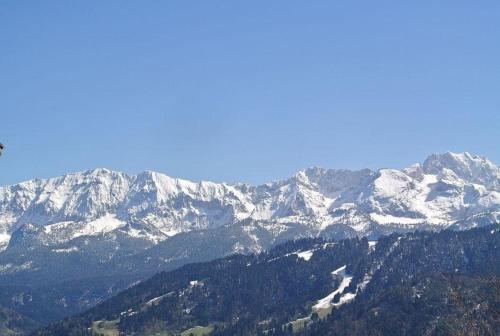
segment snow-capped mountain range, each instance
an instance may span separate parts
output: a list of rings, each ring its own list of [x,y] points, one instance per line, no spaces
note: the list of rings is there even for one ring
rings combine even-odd
[[[337,239],[366,235],[371,240],[394,231],[404,232],[419,229],[439,230],[445,228],[461,229],[498,223],[500,219],[500,169],[487,159],[469,154],[445,153],[428,157],[423,164],[417,164],[403,170],[387,169],[354,171],[316,168],[306,169],[287,179],[258,186],[204,182],[197,183],[169,177],[160,173],[146,172],[133,176],[104,169],[97,169],[44,180],[34,180],[0,188],[0,306],[15,310],[44,324],[90,308],[135,283],[161,271],[172,270],[186,264],[211,260],[235,253],[256,253],[290,239],[320,236]]]
[[[363,236],[373,225],[417,228],[422,225],[440,228],[486,216],[498,222],[500,210],[500,168],[485,158],[467,153],[447,153],[429,156],[424,162],[402,170],[388,169],[354,171],[317,168],[308,168],[287,179],[258,186],[205,182],[198,183],[170,177],[157,172],[144,172],[137,175],[130,175],[105,169],[98,169],[42,180],[38,179],[0,188],[0,251],[23,239],[28,231],[30,239],[46,246],[57,246],[82,237],[90,238],[115,233],[153,245],[179,233],[230,226],[249,220],[261,223],[261,227],[275,237],[292,223],[317,234],[341,224]]]

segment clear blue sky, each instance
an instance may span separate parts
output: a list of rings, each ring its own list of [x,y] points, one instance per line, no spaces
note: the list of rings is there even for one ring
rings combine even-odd
[[[31,1],[5,0],[0,5],[0,139],[7,147],[0,161],[0,186],[36,177],[48,177],[91,168],[102,167],[133,173],[151,169],[187,179],[259,183],[287,176],[301,168],[314,165],[334,168],[391,167],[399,168],[423,160],[430,152],[468,151],[486,156],[498,165],[500,157],[500,1],[101,1]]]

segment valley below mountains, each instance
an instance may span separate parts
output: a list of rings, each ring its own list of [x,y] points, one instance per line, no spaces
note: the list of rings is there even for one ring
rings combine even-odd
[[[92,308],[118,293],[159,272],[170,271],[191,263],[208,261],[232,255],[256,255],[288,241],[304,238],[324,239],[334,241],[365,238],[372,241],[392,233],[404,234],[418,230],[439,231],[446,229],[458,231],[498,224],[500,220],[500,168],[485,158],[467,153],[431,154],[424,162],[405,169],[351,170],[308,168],[286,179],[261,185],[192,182],[153,172],[130,175],[105,169],[98,169],[47,179],[36,179],[9,186],[0,187],[0,317],[0,327],[15,334],[27,333],[14,322],[26,319],[27,331]]]
[[[35,332],[35,336],[118,335],[228,335],[441,335],[498,335],[500,331],[500,318],[498,310],[500,303],[500,233],[497,225],[458,232],[445,230],[438,233],[422,232],[384,236],[375,242],[357,238],[335,241],[320,239],[301,239],[282,244],[258,255],[236,255],[203,263],[190,264],[170,272],[162,272],[102,303],[87,312],[51,325]]]

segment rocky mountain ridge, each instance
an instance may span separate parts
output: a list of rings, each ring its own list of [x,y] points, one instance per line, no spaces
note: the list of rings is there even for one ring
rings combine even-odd
[[[258,253],[290,240],[318,236],[336,240],[363,236],[373,240],[392,232],[408,232],[418,230],[438,231],[444,228],[459,230],[500,223],[499,168],[486,159],[466,153],[431,155],[425,162],[403,170],[388,169],[355,171],[314,168],[304,170],[287,179],[258,186],[239,184],[232,185],[206,182],[197,183],[173,178],[155,172],[147,172],[132,176],[104,169],[93,170],[45,180],[33,180],[0,189],[0,305],[41,324],[47,323],[90,308],[137,282],[162,271],[172,270],[189,263],[207,261],[237,253],[245,254]]]
[[[205,182],[198,183],[174,178],[155,172],[145,172],[133,176],[104,169],[97,169],[44,180],[38,179],[0,188],[0,249],[6,249],[10,244],[23,242],[18,237],[28,236],[45,246],[57,246],[81,237],[92,237],[117,231],[134,240],[142,240],[149,246],[182,232],[211,229],[238,223],[244,220],[267,221],[270,234],[286,229],[287,223],[299,223],[316,234],[337,224],[344,224],[362,236],[371,225],[401,225],[415,228],[421,225],[444,227],[480,214],[497,214],[500,208],[500,168],[484,158],[466,153],[449,153],[430,155],[424,162],[402,170],[388,169],[354,171],[317,168],[311,168],[300,171],[290,178],[258,186]],[[29,231],[30,235],[20,234]]]

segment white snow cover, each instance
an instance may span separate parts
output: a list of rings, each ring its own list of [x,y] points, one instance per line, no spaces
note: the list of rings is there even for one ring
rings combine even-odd
[[[352,279],[352,276],[347,275],[345,271],[347,265],[345,265],[332,272],[332,275],[337,276],[342,278],[341,282],[338,288],[323,299],[319,300],[317,304],[313,306],[314,311],[315,310],[327,308],[333,306],[337,307],[347,302],[348,302],[354,298],[356,294],[350,293],[343,294],[343,291],[349,286]],[[339,300],[339,302],[335,303],[330,303],[337,294],[342,294]]]
[[[15,273],[24,270],[29,269],[32,267],[32,263],[33,262],[29,261],[19,265],[15,265],[11,263],[4,264],[0,264],[0,274],[4,274]]]
[[[394,223],[407,224],[411,225],[413,224],[417,224],[425,222],[425,218],[418,219],[414,218],[400,217],[389,215],[384,215],[375,213],[371,213],[370,216],[373,221],[378,223],[381,224],[389,224]]]
[[[362,234],[373,224],[386,225],[394,224],[415,226],[425,224],[444,227],[476,215],[500,210],[500,168],[484,158],[467,153],[447,153],[430,155],[424,162],[402,170],[388,169],[355,171],[317,168],[308,168],[287,179],[258,186],[205,182],[193,182],[170,177],[156,172],[145,172],[134,176],[105,169],[97,169],[44,180],[36,179],[10,186],[0,187],[0,251],[6,248],[14,231],[32,226],[31,236],[38,235],[40,241],[47,245],[65,243],[75,238],[121,231],[132,239],[143,239],[156,243],[176,234],[201,229],[211,229],[245,220],[254,220],[260,223],[259,229],[265,230],[274,237],[289,229],[289,224],[301,226],[305,232],[316,234],[336,224],[347,225]],[[246,231],[255,244],[259,245],[259,235],[248,225]]]
[[[126,222],[120,220],[116,218],[116,215],[106,215],[102,217],[90,222],[86,223],[84,227],[74,233],[73,238],[84,236],[89,236],[94,235],[101,234],[113,231],[126,225]]]
[[[176,292],[171,292],[164,294],[149,300],[145,303],[143,304],[146,306],[150,306],[158,304],[162,299],[166,297],[175,293]]]
[[[306,261],[309,261],[312,256],[314,252],[313,250],[308,250],[306,251],[298,252],[297,255],[300,258]]]
[[[6,247],[10,240],[11,236],[8,234],[4,232],[2,233],[0,233],[0,251]]]
[[[51,251],[58,253],[68,253],[77,252],[78,250],[78,248],[74,246],[73,247],[62,249],[54,249]]]

